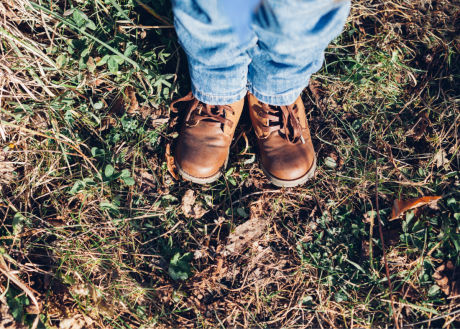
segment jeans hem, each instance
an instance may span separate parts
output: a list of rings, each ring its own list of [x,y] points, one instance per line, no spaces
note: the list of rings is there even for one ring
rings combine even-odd
[[[286,93],[275,95],[267,95],[257,90],[251,84],[249,87],[249,92],[255,96],[258,100],[269,105],[276,106],[285,106],[293,104],[297,99],[304,89],[308,86],[309,78],[303,87],[296,88],[292,91]]]
[[[203,92],[198,89],[192,83],[192,92],[196,99],[206,104],[213,105],[228,105],[239,101],[245,97],[247,93],[247,89],[246,87],[239,91],[238,91],[231,95],[211,95]]]

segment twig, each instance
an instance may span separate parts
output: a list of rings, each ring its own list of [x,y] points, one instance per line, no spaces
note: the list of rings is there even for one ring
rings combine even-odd
[[[460,310],[457,310],[446,314],[435,317],[431,319],[426,320],[414,323],[404,325],[404,327],[413,327],[420,324],[430,322],[444,318],[450,316],[454,314],[460,313]]]
[[[29,288],[18,279],[13,274],[9,273],[8,269],[3,267],[4,266],[0,266],[0,272],[8,278],[20,288],[28,295],[35,305],[37,309],[38,312],[40,312],[40,308],[38,303],[35,297]],[[37,328],[39,320],[39,315],[37,315],[32,325],[32,329],[33,329]]]
[[[171,233],[181,224],[183,224],[183,222],[181,221],[179,221],[168,231],[167,232],[155,237],[152,239],[145,242],[141,243],[141,245],[144,245],[157,239],[167,235]]]
[[[173,83],[173,87],[171,91],[171,93],[170,100],[172,101],[174,94],[177,85],[178,75],[180,64],[181,59],[179,50],[176,44],[175,45],[177,56],[177,61],[175,74]]]
[[[171,25],[165,26],[140,26],[137,25],[133,26],[119,26],[119,28],[126,29],[134,28],[139,29],[166,29],[173,28],[175,27]]]
[[[381,221],[379,212],[378,189],[379,189],[378,180],[378,155],[379,145],[377,142],[377,152],[375,152],[376,156],[376,174],[375,193],[376,205],[377,219],[379,228],[379,232],[382,246],[384,261],[387,279],[388,281],[390,298],[394,324],[396,329],[399,329],[399,325],[396,317],[396,313],[394,305],[391,280],[390,277],[389,269],[387,261],[383,234],[382,229]]]
[[[135,0],[136,2],[152,15],[159,20],[168,25],[171,25],[171,23],[167,20],[155,12],[152,8],[145,4],[141,1],[139,0]]]

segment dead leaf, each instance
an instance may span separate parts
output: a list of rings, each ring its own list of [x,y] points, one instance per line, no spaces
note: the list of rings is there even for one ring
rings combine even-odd
[[[202,218],[207,211],[200,205],[202,204],[196,204],[193,208],[193,215],[195,219],[198,219]]]
[[[13,173],[15,169],[15,166],[9,162],[3,152],[0,151],[0,188],[1,190],[1,185],[5,185],[5,186],[14,180],[15,176],[14,177]]]
[[[49,285],[53,277],[54,276],[50,273],[46,273],[44,279],[44,288],[46,289]]]
[[[169,111],[166,107],[162,106],[156,107],[145,106],[145,105],[140,108],[140,112],[141,116],[144,120],[150,119],[153,126],[158,126],[167,123],[169,120]]]
[[[394,199],[394,203],[390,220],[393,220],[397,218],[405,212],[405,211],[423,206],[430,203],[434,203],[438,201],[438,200],[442,198],[442,196],[425,196],[427,197],[414,198],[402,201]]]
[[[37,306],[32,304],[27,306],[26,308],[26,312],[29,314],[40,314],[42,310],[43,306],[41,302],[39,302],[39,307],[37,310]]]
[[[268,225],[268,221],[260,218],[253,218],[240,225],[235,228],[234,232],[230,233],[225,249],[231,253],[239,252],[243,248],[250,242],[255,239],[261,236],[264,232],[265,227]]]
[[[452,278],[454,272],[455,266],[451,261],[447,261],[437,268],[435,273],[433,274],[433,278],[438,286],[440,287],[444,294],[451,297],[460,295],[460,285],[456,278]]]
[[[201,249],[198,249],[194,251],[194,259],[199,259],[205,256],[206,254],[206,252]]]
[[[134,171],[134,177],[136,180],[141,182],[141,186],[143,184],[145,184],[152,188],[156,188],[156,178],[146,170],[145,169],[135,168]]]
[[[317,105],[319,105],[319,101],[321,100],[322,96],[324,93],[321,86],[321,83],[317,81],[310,79],[309,86],[309,88],[315,98]]]
[[[59,329],[78,329],[87,328],[92,325],[94,321],[90,318],[87,316],[81,314],[77,314],[70,318],[64,319],[60,321]]]
[[[418,120],[416,120],[416,122],[413,127],[411,127],[412,134],[410,136],[416,141],[420,140],[427,128],[431,123],[426,113],[426,111],[422,111],[418,116]]]
[[[187,216],[192,211],[192,207],[195,202],[196,198],[195,193],[193,190],[187,190],[184,195],[182,199],[182,206],[181,206],[183,213]]]
[[[124,104],[123,97],[121,96],[119,96],[113,104],[108,114],[110,115],[112,114],[116,114],[121,115],[124,113],[124,109],[123,102]]]
[[[83,284],[78,284],[70,287],[70,291],[71,293],[79,296],[83,296],[92,295],[94,290],[92,286],[91,285]]]
[[[185,216],[188,217],[193,217],[197,219],[201,218],[207,211],[200,205],[202,204],[195,204],[196,197],[193,190],[187,190],[182,200],[182,210]]]
[[[107,118],[103,118],[101,122],[101,131],[108,129],[112,127],[116,127],[117,126],[117,122],[115,118],[109,117],[105,117]]]
[[[127,86],[124,91],[125,94],[128,98],[130,102],[129,106],[127,109],[127,113],[129,114],[133,114],[138,112],[139,110],[139,104],[136,97],[136,93],[133,87],[131,86]]]
[[[449,163],[449,160],[447,159],[447,155],[444,149],[441,149],[437,151],[433,159],[434,163],[435,161],[438,169],[439,168],[443,166],[448,163]]]
[[[98,311],[104,315],[111,317],[115,316],[114,315],[114,307],[105,301],[101,292],[94,289],[92,285],[88,284],[79,284],[71,287],[70,290],[73,294],[81,296],[90,296],[92,299]]]
[[[52,289],[52,290],[55,294],[59,294],[64,293],[69,291],[68,287],[62,283],[57,279],[55,278],[53,282]]]
[[[98,87],[99,86],[104,83],[104,80],[100,79],[95,79],[94,82],[94,86]]]
[[[93,58],[91,57],[89,57],[87,63],[88,70],[92,73],[94,73],[94,72],[96,68],[96,64]]]
[[[174,160],[174,157],[170,155],[170,144],[166,144],[166,150],[165,154],[166,158],[167,166],[169,173],[177,180],[179,180],[179,178],[176,172],[176,168]]]
[[[222,265],[223,267],[223,259],[221,255],[217,255],[215,258],[215,262],[216,268],[213,274],[214,277],[218,277],[225,273],[221,270],[223,270]]]

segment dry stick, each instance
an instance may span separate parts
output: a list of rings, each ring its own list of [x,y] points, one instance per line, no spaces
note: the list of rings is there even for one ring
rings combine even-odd
[[[9,273],[8,268],[4,268],[4,267],[0,265],[0,272],[8,278],[20,288],[28,295],[35,305],[38,311],[40,312],[40,308],[36,298],[29,288],[24,284],[15,276],[13,274]],[[32,329],[33,329],[37,328],[39,320],[39,315],[37,315],[32,325]]]
[[[399,329],[399,325],[397,321],[393,298],[392,287],[389,270],[387,260],[383,234],[379,211],[378,192],[378,154],[379,146],[377,143],[376,162],[376,181],[375,185],[376,205],[377,219],[379,228],[379,232],[382,246],[384,261],[387,279],[388,281],[391,306],[393,314],[393,318],[396,329]]]
[[[134,28],[139,29],[161,29],[174,28],[174,26],[119,26],[119,28],[126,29]]]

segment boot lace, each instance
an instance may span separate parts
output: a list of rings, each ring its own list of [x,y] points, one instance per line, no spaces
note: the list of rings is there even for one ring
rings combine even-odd
[[[225,118],[226,112],[224,111],[228,111],[234,116],[234,111],[230,105],[213,105],[205,104],[199,101],[193,96],[192,91],[188,95],[175,101],[171,103],[171,110],[176,113],[186,108],[190,103],[186,103],[185,106],[178,106],[177,104],[181,102],[186,102],[192,101],[191,109],[188,114],[186,118],[186,123],[191,119],[196,122],[202,121],[209,125],[213,126],[228,125],[231,129],[233,126],[233,122]]]
[[[306,143],[302,135],[302,127],[297,116],[299,109],[296,105],[282,106],[269,106],[268,104],[262,103],[262,111],[258,115],[262,118],[267,120],[267,124],[262,127],[262,132],[269,134],[275,131],[282,131],[280,135],[286,139],[291,144],[295,144],[299,139],[302,143]]]

